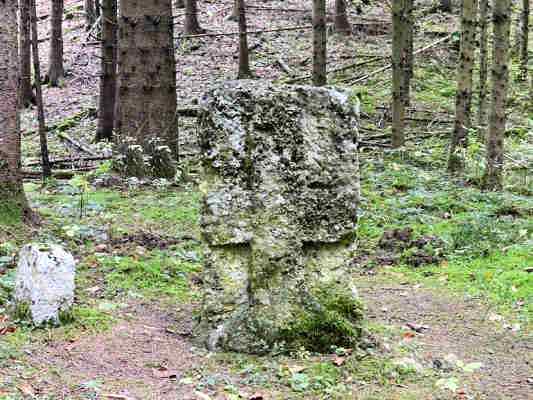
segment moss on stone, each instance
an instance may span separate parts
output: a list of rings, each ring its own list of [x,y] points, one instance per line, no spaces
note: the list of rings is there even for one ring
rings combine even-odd
[[[280,339],[287,343],[288,347],[297,348],[303,347],[308,350],[322,353],[331,351],[332,346],[347,347],[354,347],[362,336],[363,304],[347,289],[341,289],[337,286],[331,285],[325,285],[315,289],[302,309],[300,315],[296,316],[293,323],[286,329],[280,331]]]

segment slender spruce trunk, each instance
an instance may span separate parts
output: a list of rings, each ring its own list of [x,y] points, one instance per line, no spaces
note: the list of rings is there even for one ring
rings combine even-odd
[[[410,106],[411,88],[411,80],[414,74],[414,32],[415,28],[414,11],[414,0],[405,0],[405,25],[404,34],[405,34],[403,47],[404,71],[404,78],[405,82],[403,86],[403,100],[406,108]]]
[[[63,34],[62,30],[63,14],[64,5],[62,0],[52,0],[51,27],[49,61],[49,67],[46,79],[51,86],[59,86],[61,80],[64,76],[63,53]]]
[[[484,188],[488,190],[501,190],[503,186],[504,146],[504,139],[506,120],[506,109],[505,105],[506,101],[509,82],[509,46],[510,42],[511,8],[511,4],[510,0],[495,0],[493,11],[494,34],[493,47],[492,86],[492,97],[489,127],[486,146],[486,169],[484,177]]]
[[[347,5],[346,0],[335,0],[335,11],[334,26],[335,32],[344,35],[351,35],[352,31],[351,25],[348,19],[347,10]]]
[[[326,0],[313,0],[313,84],[316,86],[323,86],[327,84],[327,43],[326,20]]]
[[[115,117],[115,109],[117,81],[117,0],[103,0],[101,9],[102,11],[102,35],[101,58],[101,71],[98,108],[98,119],[96,137],[96,141],[112,140]]]
[[[51,168],[48,151],[46,126],[45,119],[41,80],[40,63],[38,44],[37,17],[36,8],[36,0],[30,0],[31,4],[30,9],[31,30],[34,77],[36,93],[36,98],[38,122],[38,128],[40,143],[43,179],[49,178],[51,175]]]
[[[520,56],[520,79],[523,81],[527,81],[528,69],[528,55],[529,33],[529,24],[530,4],[530,0],[522,0],[521,25]]]
[[[20,68],[20,88],[21,104],[26,107],[35,102],[35,99],[32,87],[31,74],[31,37],[29,12],[30,0],[20,0],[19,19],[19,46]]]
[[[392,144],[394,148],[398,148],[404,145],[405,139],[404,129],[405,109],[406,104],[405,99],[405,85],[407,81],[405,78],[406,72],[405,68],[406,60],[406,33],[407,27],[405,15],[407,0],[393,0],[392,7],[393,31],[392,54],[392,92]]]
[[[464,170],[464,152],[468,145],[468,132],[471,127],[471,110],[474,62],[476,42],[476,20],[478,5],[478,0],[464,0],[463,5],[461,23],[461,34],[460,55],[457,73],[456,108],[455,117],[455,123],[451,138],[450,152],[448,164],[448,170],[452,173],[462,173]]]
[[[479,66],[479,98],[477,122],[482,131],[485,131],[486,119],[487,82],[488,78],[488,38],[489,16],[489,0],[480,0],[479,4],[480,16],[479,20],[480,32],[479,46],[480,50],[479,59],[480,59]]]
[[[184,30],[186,34],[197,34],[205,32],[200,26],[198,19],[197,0],[185,0],[185,26]]]
[[[245,8],[245,0],[236,0],[238,8],[239,16],[238,14],[239,36],[239,60],[238,79],[246,79],[252,77],[252,73],[250,68],[249,57],[249,53],[247,35],[246,11]]]
[[[94,0],[85,0],[84,5],[85,16],[86,24],[85,22],[86,28],[87,30],[92,29],[91,28],[94,24],[96,21],[96,13]]]

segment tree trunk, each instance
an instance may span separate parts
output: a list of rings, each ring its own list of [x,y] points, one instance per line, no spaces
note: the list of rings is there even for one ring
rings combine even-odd
[[[63,13],[64,6],[63,4],[63,0],[52,0],[51,27],[49,62],[49,67],[46,81],[47,80],[51,86],[59,86],[60,80],[64,77],[63,56],[63,35],[62,31]]]
[[[0,103],[0,222],[4,224],[17,222],[21,220],[28,207],[24,193],[20,171],[21,159],[20,131],[19,114],[18,78],[17,19],[17,0],[1,0],[0,5],[0,54]]]
[[[175,118],[177,104],[173,31],[172,4],[171,0],[143,0],[142,7],[137,0],[121,0],[120,5],[118,50],[118,90],[116,124],[117,132],[123,141],[128,137],[148,151],[155,139],[161,140],[175,155],[177,150]]]
[[[480,0],[480,41],[480,49],[479,84],[479,93],[478,120],[478,124],[483,131],[483,128],[486,124],[486,107],[487,89],[488,67],[488,36],[489,14],[489,0]]]
[[[31,78],[31,49],[30,26],[29,8],[30,4],[30,0],[20,0],[19,21],[19,34],[20,74],[20,88],[21,104],[26,107],[35,102],[35,98],[33,92]]]
[[[511,49],[511,53],[512,57],[519,57],[521,49],[521,37],[522,33],[521,24],[521,17],[522,15],[520,11],[520,0],[511,1],[511,10],[512,8],[511,17],[512,22],[514,17],[513,35],[513,39],[512,44],[510,41]]]
[[[405,0],[405,25],[404,34],[405,34],[403,47],[404,71],[403,77],[405,81],[403,85],[403,92],[402,96],[405,107],[410,107],[411,80],[414,73],[414,35],[415,23],[413,14],[414,10],[414,0]]]
[[[31,33],[32,43],[32,50],[34,73],[34,77],[36,92],[36,99],[38,118],[38,129],[40,142],[43,178],[47,178],[51,176],[51,167],[49,159],[47,142],[47,138],[42,91],[40,75],[40,63],[38,47],[37,15],[36,8],[36,0],[30,0],[31,4],[30,9]]]
[[[185,0],[185,29],[184,27],[185,34],[197,34],[205,32],[200,26],[198,21],[197,0]]]
[[[86,29],[88,30],[93,26],[96,21],[96,13],[94,0],[85,0],[84,5],[85,16],[86,24]]]
[[[452,0],[440,0],[440,7],[439,7],[441,11],[449,13],[452,13],[453,9]]]
[[[95,16],[97,18],[101,16],[101,7],[100,0],[94,0]]]
[[[230,16],[229,15],[228,20],[233,21],[238,21],[239,17],[239,11],[238,0],[234,0],[233,3],[232,12]]]
[[[326,20],[326,4],[325,0],[313,0],[313,84],[316,86],[323,86],[327,84],[327,43]]]
[[[523,81],[527,81],[528,69],[528,54],[529,32],[529,28],[530,0],[522,0],[521,25],[521,38],[520,43],[521,47],[520,56],[520,79]]]
[[[402,147],[405,141],[404,130],[405,104],[405,85],[408,79],[405,79],[406,48],[406,33],[407,27],[405,13],[408,0],[393,0],[392,8],[393,24],[392,62],[393,68],[393,93],[392,112],[393,116],[392,137],[392,144],[394,148]]]
[[[101,58],[101,71],[99,95],[98,110],[98,120],[96,136],[96,141],[101,141],[106,140],[111,141],[113,137],[113,131],[115,116],[115,105],[117,81],[117,0],[103,0],[102,5],[102,35]]]
[[[246,79],[252,77],[252,73],[250,69],[249,58],[249,54],[247,36],[246,12],[245,7],[245,0],[236,0],[238,5],[239,15],[239,60],[238,79]]]
[[[350,35],[352,32],[351,24],[349,22],[347,14],[347,7],[346,0],[335,0],[335,12],[334,25],[335,31],[343,35]]]
[[[461,32],[460,55],[457,76],[456,111],[454,129],[452,133],[448,169],[451,173],[461,173],[464,169],[464,151],[468,144],[468,131],[471,127],[471,111],[473,72],[475,52],[476,26],[476,20],[478,4],[477,0],[464,0],[463,5],[461,24]]]
[[[494,31],[493,50],[492,83],[492,101],[491,106],[489,128],[486,147],[486,169],[484,179],[484,188],[490,190],[501,190],[503,186],[504,138],[506,120],[505,105],[506,101],[509,77],[509,54],[511,10],[510,0],[495,0],[493,12]]]

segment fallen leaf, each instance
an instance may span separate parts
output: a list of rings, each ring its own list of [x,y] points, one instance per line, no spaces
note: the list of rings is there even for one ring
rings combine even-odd
[[[31,398],[35,397],[35,392],[33,388],[30,384],[26,383],[23,383],[19,385],[18,384],[17,388],[23,395],[33,397]]]
[[[403,339],[405,340],[409,340],[413,339],[416,335],[415,333],[411,331],[408,331],[403,334]]]
[[[107,249],[107,245],[105,244],[99,244],[95,246],[95,251],[98,252],[105,252]]]
[[[334,365],[339,366],[343,365],[345,363],[346,359],[345,357],[335,356],[332,361]]]

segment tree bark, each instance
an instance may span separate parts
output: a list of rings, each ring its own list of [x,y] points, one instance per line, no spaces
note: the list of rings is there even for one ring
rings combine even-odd
[[[348,19],[347,11],[347,7],[346,0],[335,0],[335,10],[334,27],[335,31],[343,35],[350,35],[352,32],[352,28],[350,23]]]
[[[30,0],[30,16],[31,26],[32,48],[35,87],[36,91],[36,99],[38,119],[38,128],[40,143],[42,166],[43,178],[47,178],[51,176],[51,167],[48,152],[47,137],[44,110],[40,73],[40,64],[38,44],[37,18],[36,5],[36,0]]]
[[[228,20],[233,21],[238,21],[239,17],[239,9],[238,0],[234,0],[233,3],[232,12],[228,18]]]
[[[509,79],[509,52],[510,36],[511,14],[511,4],[510,0],[495,0],[493,12],[494,33],[493,48],[492,85],[492,97],[489,127],[486,146],[486,169],[484,177],[484,188],[488,190],[501,190],[503,186],[504,142],[504,137],[506,121],[506,110],[505,106]]]
[[[63,34],[62,30],[63,12],[64,7],[63,0],[52,0],[51,27],[49,62],[49,67],[47,75],[47,80],[51,86],[59,86],[60,80],[64,77],[63,54]]]
[[[245,0],[236,0],[237,2],[239,14],[239,60],[238,79],[246,79],[252,77],[252,73],[250,69],[249,56],[247,33],[246,13],[245,6]]]
[[[414,12],[414,0],[405,0],[405,25],[404,34],[405,34],[403,47],[404,69],[404,77],[405,82],[403,86],[403,91],[402,98],[406,108],[410,106],[411,83],[414,73],[414,34],[415,24],[413,12]]]
[[[21,104],[26,107],[27,107],[36,101],[33,93],[31,78],[31,49],[30,26],[29,8],[30,4],[30,0],[20,0],[19,21],[19,43],[20,65],[20,88]]]
[[[88,30],[93,26],[96,21],[96,13],[94,0],[85,0],[84,5],[85,16],[86,24],[86,29]]]
[[[134,142],[148,150],[154,139],[159,139],[175,153],[177,149],[175,119],[176,107],[177,103],[173,31],[172,4],[171,0],[143,0],[142,5],[136,0],[121,0],[120,6],[118,46],[118,90],[116,122],[116,129],[121,139],[132,138]]]
[[[405,79],[406,71],[405,67],[406,61],[406,32],[407,28],[405,11],[407,7],[407,0],[393,0],[392,8],[393,28],[392,59],[393,91],[392,114],[392,144],[394,148],[403,147],[405,140],[404,130],[405,108],[405,85],[408,79]]]
[[[478,124],[482,130],[486,123],[486,106],[487,90],[488,68],[488,36],[489,14],[489,0],[480,0],[480,7],[479,5],[480,13],[480,37],[479,41],[480,45],[480,53],[479,60],[480,58],[479,75],[479,94],[478,117]]]
[[[476,20],[478,4],[477,0],[464,0],[463,5],[461,24],[461,33],[460,56],[457,74],[456,111],[454,129],[452,133],[448,169],[452,173],[461,173],[464,169],[464,151],[468,145],[468,131],[471,127],[471,106],[472,96],[473,74],[475,52],[476,26]]]
[[[96,135],[96,141],[112,140],[115,117],[115,105],[117,81],[117,0],[103,0],[102,5],[102,35],[101,58],[101,71],[98,108],[98,119]]]
[[[326,4],[325,0],[313,0],[313,84],[316,86],[323,86],[327,84],[327,43],[326,20]]]
[[[101,16],[101,7],[100,0],[94,0],[95,16],[97,18]]]
[[[529,24],[530,4],[530,0],[522,0],[521,25],[520,56],[520,79],[523,81],[527,81],[528,69],[528,54],[529,32]]]
[[[17,29],[17,0],[1,0],[0,5],[0,54],[0,106],[0,223],[15,223],[21,220],[28,209],[28,205],[24,193],[20,171],[21,159],[18,84],[19,83]]]
[[[514,18],[514,25],[512,29],[512,42],[510,38],[510,44],[511,48],[510,52],[512,57],[519,57],[521,49],[521,41],[522,31],[521,27],[522,17],[520,10],[520,0],[511,1],[511,25]]]
[[[185,34],[197,34],[205,32],[200,26],[198,20],[197,0],[185,0],[185,29],[184,27]]]

